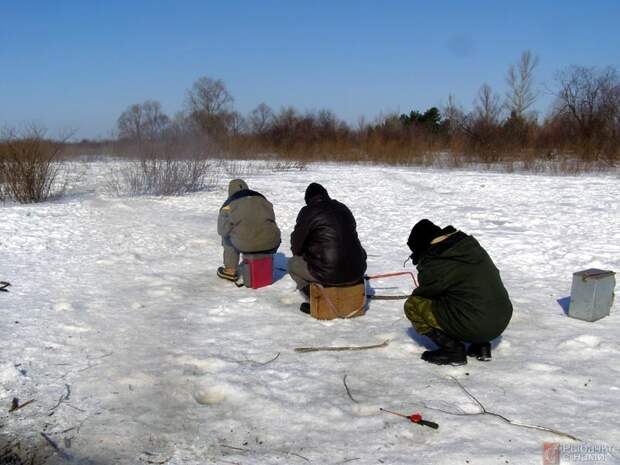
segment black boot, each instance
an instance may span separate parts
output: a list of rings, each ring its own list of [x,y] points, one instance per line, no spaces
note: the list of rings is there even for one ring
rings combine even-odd
[[[305,286],[299,289],[299,292],[307,299],[311,298],[310,297],[310,286],[308,285]]]
[[[438,330],[433,330],[426,334],[433,342],[439,346],[439,349],[431,351],[425,351],[421,357],[424,361],[439,365],[450,365],[454,366],[465,365],[467,362],[465,347],[461,342]]]
[[[491,352],[491,345],[489,341],[484,343],[472,343],[469,347],[466,354],[470,357],[474,357],[480,361],[491,361],[492,357]]]
[[[310,303],[306,302],[305,302],[300,305],[300,311],[307,314],[310,314]]]

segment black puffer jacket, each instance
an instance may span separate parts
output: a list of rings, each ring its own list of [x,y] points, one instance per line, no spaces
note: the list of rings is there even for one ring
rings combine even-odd
[[[308,199],[308,204],[302,208],[298,215],[295,228],[291,236],[291,247],[293,255],[303,256],[312,275],[323,284],[334,285],[342,285],[356,282],[362,279],[366,270],[366,253],[359,240],[356,229],[356,223],[352,213],[345,205],[331,198],[325,193]]]

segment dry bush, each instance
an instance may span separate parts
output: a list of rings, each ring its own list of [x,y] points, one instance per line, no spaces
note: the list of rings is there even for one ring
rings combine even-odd
[[[106,192],[116,195],[143,195],[176,196],[211,189],[219,183],[219,171],[213,162],[203,159],[187,159],[181,160],[168,157],[151,157],[127,162],[121,167],[111,170],[106,177]]]
[[[306,162],[302,161],[290,160],[278,160],[269,162],[270,170],[273,172],[282,172],[297,171],[301,171],[306,169]]]
[[[93,162],[98,161],[103,161],[107,158],[116,154],[115,147],[118,143],[117,141],[92,141],[84,139],[78,142],[72,142],[64,144],[61,155],[63,160],[73,160],[78,159],[81,161]]]
[[[0,464],[5,465],[41,465],[47,463],[53,454],[53,449],[42,439],[32,440],[13,438],[7,434],[3,434],[0,438]]]
[[[305,161],[301,160],[282,159],[264,160],[255,160],[221,159],[217,161],[217,166],[220,172],[231,178],[243,178],[260,174],[265,172],[269,173],[273,173],[295,171],[301,171],[305,169],[307,165]]]
[[[258,174],[262,169],[260,164],[252,160],[222,160],[224,159],[218,161],[218,169],[228,177],[235,178],[243,178]]]
[[[45,131],[35,127],[29,127],[21,135],[13,130],[6,130],[0,145],[0,199],[14,201],[21,203],[34,203],[46,201],[52,197],[61,196],[66,186],[59,181],[62,169],[60,157],[64,141],[53,141],[45,138]]]

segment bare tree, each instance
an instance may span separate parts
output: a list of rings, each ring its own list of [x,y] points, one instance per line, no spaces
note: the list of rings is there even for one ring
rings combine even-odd
[[[538,57],[534,56],[528,49],[522,53],[516,66],[512,65],[509,67],[506,79],[509,89],[506,95],[506,105],[511,113],[520,118],[524,118],[526,112],[536,101],[538,94],[534,87],[534,71],[539,62]]]
[[[117,121],[118,133],[118,137],[122,139],[142,140],[143,122],[142,108],[140,104],[133,104],[126,109],[119,117]]]
[[[495,125],[499,124],[502,111],[502,108],[499,95],[493,91],[491,87],[486,83],[480,87],[475,103],[474,114],[475,119],[479,122],[488,125]]]
[[[324,133],[335,132],[339,127],[341,123],[336,115],[333,111],[326,109],[322,109],[317,112],[316,119],[319,127]]]
[[[456,102],[455,96],[451,94],[448,96],[448,100],[446,104],[442,109],[442,111],[444,118],[448,123],[451,134],[462,128],[464,125],[466,117],[465,113],[461,106]]]
[[[580,137],[584,141],[591,141],[597,137],[603,138],[607,135],[615,135],[620,114],[620,81],[617,71],[613,68],[609,67],[602,70],[579,66],[572,66],[559,72],[556,76],[557,86],[555,112],[555,117],[567,117],[574,122]]]
[[[247,128],[247,123],[244,117],[238,111],[233,111],[228,113],[226,119],[226,125],[230,131],[231,135],[237,136],[245,132]]]
[[[161,111],[161,104],[157,101],[148,100],[143,103],[130,105],[119,117],[117,123],[119,138],[133,140],[138,142],[154,140],[162,136],[170,122],[169,118]]]
[[[274,113],[270,107],[264,103],[260,103],[256,108],[249,113],[247,120],[250,131],[255,134],[264,134],[269,128],[273,122],[275,117]]]
[[[223,135],[228,131],[227,122],[228,117],[232,110],[232,104],[234,100],[228,91],[223,81],[203,76],[194,83],[191,89],[187,91],[187,99],[186,104],[188,113],[203,131],[212,136],[218,136]]]
[[[275,119],[276,124],[281,127],[291,128],[295,126],[296,121],[299,119],[299,115],[296,109],[290,105],[286,107],[282,107],[278,113]]]
[[[161,109],[161,104],[157,101],[147,101],[142,104],[144,119],[144,134],[147,139],[152,140],[161,137],[164,132],[170,124],[170,120],[167,115],[164,114]]]

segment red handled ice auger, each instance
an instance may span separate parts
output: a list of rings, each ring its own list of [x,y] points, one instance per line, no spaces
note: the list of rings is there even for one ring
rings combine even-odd
[[[388,413],[407,419],[413,423],[429,427],[434,429],[438,429],[440,427],[437,423],[426,420],[422,418],[421,414],[417,413],[411,415],[407,415],[391,411],[381,408],[380,407],[380,411]]]

